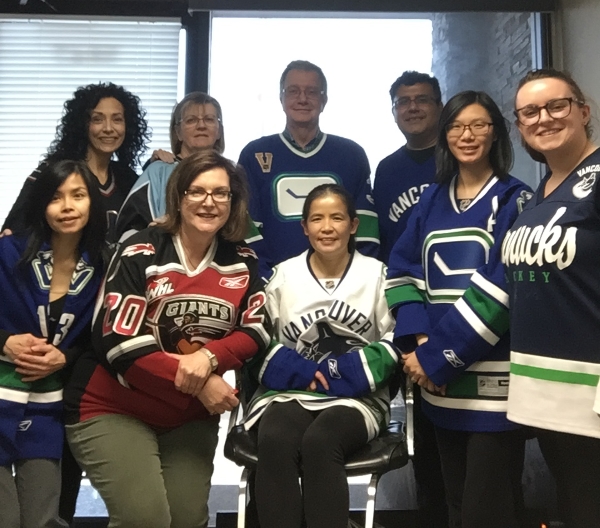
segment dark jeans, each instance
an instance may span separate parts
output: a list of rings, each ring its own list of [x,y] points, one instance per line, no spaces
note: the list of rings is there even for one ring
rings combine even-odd
[[[454,431],[437,427],[436,431],[448,504],[450,528],[518,528],[523,526],[524,507],[521,482],[524,462],[525,436],[521,429],[503,432],[476,432]]]

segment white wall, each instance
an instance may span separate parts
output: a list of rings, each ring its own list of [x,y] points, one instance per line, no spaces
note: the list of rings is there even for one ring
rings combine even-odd
[[[598,105],[600,105],[600,33],[598,25],[600,21],[600,2],[596,0],[560,0],[557,21],[557,40],[555,44],[555,49],[558,53],[556,65],[563,68],[571,73],[586,95],[591,100],[593,113],[595,117],[596,140],[600,137]]]

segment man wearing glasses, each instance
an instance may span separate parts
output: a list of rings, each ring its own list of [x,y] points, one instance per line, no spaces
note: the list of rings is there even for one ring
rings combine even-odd
[[[409,218],[423,191],[434,181],[435,173],[434,152],[438,134],[438,122],[443,107],[438,79],[429,75],[413,71],[405,71],[391,86],[392,113],[398,127],[406,139],[406,144],[380,162],[376,170],[373,191],[381,238],[380,259],[387,263],[393,246],[405,229]],[[420,388],[415,386],[415,417],[415,454],[413,458],[413,465],[417,489],[417,499],[419,510],[419,528],[443,528],[448,526],[448,516],[438,451],[433,426],[420,410]]]
[[[369,176],[371,170],[364,150],[351,140],[321,132],[318,120],[327,102],[327,81],[321,69],[310,62],[298,60],[290,63],[283,72],[280,82],[280,99],[286,118],[286,126],[282,133],[263,137],[249,143],[242,151],[239,162],[247,172],[251,192],[250,213],[264,239],[252,245],[260,257],[262,274],[267,274],[273,266],[308,249],[308,243],[300,225],[302,209],[306,197],[313,188],[324,183],[336,183],[345,187],[353,195],[360,222],[356,237],[358,249],[366,255],[377,256],[379,249],[378,223],[372,204]]]
[[[419,200],[421,193],[434,181],[435,171],[434,154],[438,131],[438,123],[442,107],[440,86],[437,79],[426,74],[413,71],[405,71],[391,86],[392,113],[398,127],[406,139],[406,144],[380,162],[376,170],[374,184],[373,195],[378,216],[381,241],[380,259],[387,263],[390,253],[395,242],[403,232],[414,206]]]

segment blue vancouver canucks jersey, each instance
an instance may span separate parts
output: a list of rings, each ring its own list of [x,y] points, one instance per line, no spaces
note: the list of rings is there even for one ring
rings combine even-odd
[[[387,263],[394,244],[402,234],[407,226],[409,217],[423,192],[434,181],[435,173],[435,160],[434,155],[435,147],[421,150],[410,150],[405,145],[381,161],[376,170],[373,188],[373,195],[375,207],[378,216],[381,245],[379,257],[383,262]]]
[[[506,401],[508,393],[509,348],[508,325],[508,298],[501,257],[501,246],[503,238],[531,193],[527,186],[513,177],[501,180],[494,176],[465,208],[455,196],[456,177],[447,185],[433,185],[425,191],[409,220],[406,231],[396,243],[390,257],[388,276],[390,286],[387,292],[388,303],[396,312],[395,340],[405,352],[415,350],[414,334],[427,334],[428,341],[416,349],[417,357],[428,377],[438,386],[446,386],[446,396],[423,391],[423,409],[435,425],[449,429],[471,431],[498,431],[515,427],[506,420]]]
[[[73,346],[78,337],[86,334],[89,339],[89,327],[91,322],[96,294],[100,286],[101,270],[96,269],[82,256],[76,266],[54,335],[49,335],[48,312],[50,287],[53,265],[52,250],[45,246],[21,274],[15,266],[27,247],[27,239],[14,236],[0,238],[0,344],[0,465],[9,465],[19,459],[40,458],[61,459],[63,438],[62,405],[62,381],[60,372],[56,372],[42,379],[32,382],[24,382],[10,357],[1,351],[9,335],[30,333],[37,337],[44,337],[64,353],[68,364],[76,359]]]
[[[271,268],[281,262],[297,255],[308,249],[308,241],[300,225],[302,208],[307,195],[316,186],[327,183],[339,184],[349,191],[354,199],[360,223],[356,236],[358,250],[369,256],[377,256],[379,249],[379,240],[377,218],[372,202],[368,160],[364,151],[359,145],[345,138],[324,134],[318,145],[309,152],[300,152],[280,133],[252,141],[242,151],[239,162],[247,172],[251,192],[250,215],[259,228],[264,240],[253,246],[261,261],[261,268]]]

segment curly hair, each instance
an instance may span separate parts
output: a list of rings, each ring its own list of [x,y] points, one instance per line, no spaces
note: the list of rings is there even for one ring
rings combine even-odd
[[[47,151],[46,161],[54,162],[63,159],[86,160],[89,142],[88,134],[91,112],[103,98],[113,98],[119,101],[124,109],[126,128],[124,141],[116,153],[120,164],[133,169],[139,162],[139,158],[146,150],[151,134],[145,117],[147,112],[141,107],[140,98],[121,87],[112,83],[100,83],[80,87],[74,92],[73,97],[64,103],[64,109],[62,118],[56,129],[56,137]]]

